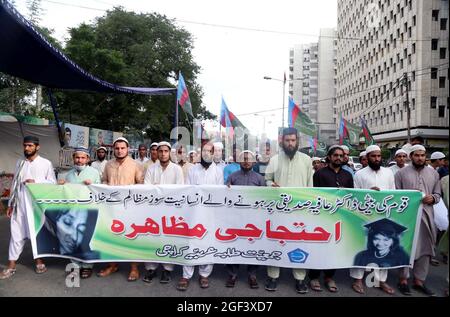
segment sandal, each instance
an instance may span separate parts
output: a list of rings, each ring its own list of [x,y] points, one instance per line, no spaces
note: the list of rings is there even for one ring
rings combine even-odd
[[[380,282],[380,288],[386,293],[390,295],[393,295],[395,292],[393,288],[389,286],[386,282]]]
[[[176,288],[178,289],[176,290],[182,291],[186,291],[188,289],[189,283],[189,279],[185,278],[180,278],[180,279]]]
[[[2,280],[10,278],[16,273],[16,269],[14,268],[6,268],[8,269],[4,269],[0,274],[0,280]]]
[[[357,280],[352,283],[352,289],[356,292],[360,294],[365,294],[365,290],[361,280]]]
[[[41,263],[42,264],[36,264],[35,269],[35,273],[39,274],[43,274],[43,273],[47,272],[47,268],[46,268],[45,264]]]
[[[314,291],[318,292],[322,292],[323,291],[321,287],[320,282],[318,279],[314,279],[310,280],[310,288]]]
[[[328,291],[334,293],[338,292],[339,289],[338,288],[334,280],[330,279],[329,280],[325,280],[325,285]]]
[[[138,280],[140,276],[139,271],[138,269],[131,269],[127,279],[129,282],[133,282]]]
[[[99,271],[97,274],[98,277],[106,277],[112,274],[113,273],[117,272],[119,268],[117,265],[108,265],[107,267]]]
[[[93,272],[93,269],[91,268],[81,268],[80,273],[82,279],[85,279],[90,278]]]
[[[209,281],[207,277],[203,277],[201,275],[199,279],[200,287],[204,289],[204,288],[208,288],[209,286]]]

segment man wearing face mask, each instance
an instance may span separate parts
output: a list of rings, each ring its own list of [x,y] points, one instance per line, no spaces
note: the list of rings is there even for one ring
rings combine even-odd
[[[387,168],[381,166],[382,159],[381,158],[381,149],[376,145],[367,146],[366,153],[368,161],[368,166],[360,170],[355,174],[354,181],[355,188],[377,190],[375,191],[386,190],[395,190],[395,184],[394,175],[391,169]],[[354,280],[352,287],[354,291],[360,294],[364,294],[365,292],[363,284],[364,269],[355,268],[357,269],[350,269],[350,275]],[[374,271],[378,274],[379,286],[383,291],[390,295],[394,294],[394,289],[386,283],[388,272],[386,269],[382,269]]]
[[[293,128],[284,128],[282,138],[282,151],[277,155],[272,157],[266,170],[265,178],[267,186],[278,187],[313,187],[313,175],[312,162],[310,157],[298,151],[299,146],[297,129]],[[306,271],[303,269],[293,269],[296,291],[302,294],[307,293],[308,289],[305,281]],[[274,292],[277,288],[277,280],[279,277],[280,267],[267,267],[268,279],[264,289]]]
[[[58,181],[58,185],[63,185],[67,183],[89,185],[94,184],[98,184],[101,182],[99,173],[97,169],[93,167],[87,165],[90,157],[88,149],[80,147],[81,148],[76,148],[73,154],[74,165],[72,170],[69,171],[65,178]],[[89,278],[92,274],[93,264],[80,262],[81,261],[72,260],[72,263],[77,264],[80,268],[80,274],[82,279]],[[76,269],[70,273],[74,278],[77,273]]]
[[[4,269],[0,274],[0,280],[12,277],[16,272],[16,263],[24,248],[26,239],[29,239],[27,213],[25,202],[26,188],[26,183],[45,183],[56,184],[56,179],[52,164],[49,160],[41,157],[38,153],[40,147],[38,138],[34,136],[26,136],[23,141],[23,146],[25,159],[20,159],[17,163],[14,177],[11,189],[11,195],[7,212],[7,216],[12,219],[10,224],[11,232],[11,237],[9,247],[9,261],[8,268]],[[39,274],[45,273],[47,269],[42,259],[36,259],[35,272]]]
[[[187,184],[192,185],[223,185],[223,174],[222,169],[213,162],[214,145],[207,140],[203,140],[201,150],[201,161],[189,170],[187,180]],[[183,277],[178,281],[177,289],[181,291],[186,291],[189,285],[189,282],[194,273],[195,266],[183,265]],[[208,288],[209,286],[208,276],[212,273],[213,268],[213,264],[199,265],[199,282],[201,288]]]

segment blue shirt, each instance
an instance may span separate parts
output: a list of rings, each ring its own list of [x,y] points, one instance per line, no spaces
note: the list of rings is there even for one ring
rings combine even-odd
[[[355,173],[353,169],[347,165],[343,165],[342,168],[344,170],[349,172],[354,178],[355,174]]]
[[[224,168],[224,173],[223,171],[224,177],[224,184],[227,184],[228,178],[231,174],[235,172],[240,170],[240,164],[234,162],[229,164]]]

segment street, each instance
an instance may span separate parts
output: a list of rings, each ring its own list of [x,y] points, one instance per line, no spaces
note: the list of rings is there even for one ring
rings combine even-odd
[[[355,293],[351,288],[351,280],[347,269],[339,270],[336,275],[336,281],[340,291],[335,295],[325,290],[321,292],[310,291],[305,295],[296,294],[294,286],[294,282],[290,269],[282,269],[277,292],[269,292],[264,289],[265,276],[266,268],[260,268],[257,275],[260,288],[255,290],[250,289],[247,283],[246,273],[242,265],[239,274],[240,279],[234,288],[226,288],[225,284],[227,276],[224,265],[216,265],[210,279],[210,286],[207,290],[199,288],[197,270],[188,290],[184,292],[176,291],[176,284],[181,274],[181,267],[177,266],[172,276],[172,282],[168,284],[159,284],[159,275],[150,285],[141,281],[131,282],[126,281],[129,268],[128,264],[121,264],[118,272],[106,278],[99,278],[94,275],[88,279],[82,279],[79,287],[68,288],[65,284],[65,265],[69,262],[64,259],[50,258],[46,260],[48,272],[42,275],[34,273],[31,246],[28,242],[18,264],[16,273],[10,280],[0,280],[0,297],[37,296],[76,297],[115,297],[119,296],[148,297],[288,297],[296,296],[301,297],[365,297]],[[436,267],[432,266],[426,283],[428,287],[435,291],[437,296],[444,296],[444,289],[449,286],[446,281],[447,266],[442,263]],[[10,231],[8,218],[0,215],[0,266],[2,270],[7,265],[8,247]],[[376,297],[391,297],[378,289],[368,289],[365,296]],[[397,282],[397,271],[393,270],[388,279],[388,283],[394,287]],[[396,290],[394,297],[405,297]],[[412,290],[414,296],[423,297],[423,295]],[[105,264],[99,264],[95,266],[95,272]],[[141,264],[141,279],[144,270]]]

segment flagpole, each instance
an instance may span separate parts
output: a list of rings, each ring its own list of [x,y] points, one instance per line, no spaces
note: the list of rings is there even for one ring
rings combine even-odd
[[[176,134],[175,140],[174,142],[175,144],[178,140],[178,122],[179,118],[178,103],[178,97],[179,96],[175,95],[176,104],[175,105],[175,111],[174,126]]]

